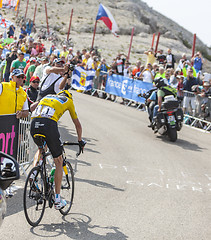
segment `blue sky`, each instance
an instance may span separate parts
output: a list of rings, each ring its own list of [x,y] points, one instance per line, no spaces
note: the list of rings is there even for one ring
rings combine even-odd
[[[173,20],[183,27],[191,32],[196,34],[207,46],[211,47],[211,25],[210,27],[211,21],[211,0],[199,0],[201,1],[193,0],[175,0],[177,1],[171,0],[141,0],[147,3],[150,7],[164,15]]]

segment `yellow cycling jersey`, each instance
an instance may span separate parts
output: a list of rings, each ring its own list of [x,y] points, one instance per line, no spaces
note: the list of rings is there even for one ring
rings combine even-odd
[[[77,115],[75,111],[75,109],[72,98],[69,98],[65,96],[59,95],[48,95],[42,99],[39,103],[35,110],[33,112],[31,118],[48,118],[53,120],[57,122],[61,117],[64,113],[64,112],[68,110],[70,114],[72,119],[77,119]]]

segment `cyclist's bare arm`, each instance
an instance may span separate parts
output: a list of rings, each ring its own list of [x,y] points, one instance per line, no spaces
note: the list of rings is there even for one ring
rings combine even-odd
[[[77,133],[78,137],[78,141],[81,141],[82,139],[82,127],[78,118],[76,119],[72,119],[73,122],[75,126]]]

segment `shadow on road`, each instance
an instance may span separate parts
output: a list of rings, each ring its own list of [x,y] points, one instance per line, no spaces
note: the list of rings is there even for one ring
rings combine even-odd
[[[19,189],[13,192],[14,196],[12,198],[8,198],[7,201],[7,210],[6,217],[17,213],[23,211],[23,193],[24,189],[22,188],[20,189]],[[15,185],[14,186],[18,185],[18,180]]]
[[[106,188],[107,188],[119,191],[126,191],[123,189],[118,188],[111,184],[104,182],[96,180],[84,179],[79,178],[75,178],[75,181],[87,183],[97,187]]]
[[[78,213],[72,213],[70,214],[62,217],[63,221],[62,223],[57,224],[53,223],[45,224],[41,224],[38,226],[34,228],[32,227],[30,231],[35,235],[40,237],[41,238],[42,238],[48,237],[55,238],[59,236],[67,236],[71,239],[82,240],[120,240],[118,239],[125,240],[129,238],[126,235],[120,231],[118,227],[111,226],[107,227],[105,227],[98,225],[92,225],[91,222],[92,221],[90,217],[86,215]]]
[[[178,146],[186,150],[197,151],[202,152],[202,151],[207,149],[205,148],[201,148],[198,144],[194,143],[192,143],[189,141],[188,141],[181,139],[177,139],[177,141],[176,142],[172,142],[166,137],[168,136],[157,136],[157,138],[162,140],[164,142],[168,144]]]

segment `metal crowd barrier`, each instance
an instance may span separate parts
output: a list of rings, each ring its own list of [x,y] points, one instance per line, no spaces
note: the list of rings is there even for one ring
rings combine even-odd
[[[25,175],[27,176],[26,170],[30,165],[33,160],[33,156],[35,148],[35,144],[34,144],[32,139],[30,135],[30,126],[31,116],[29,113],[28,117],[24,118],[21,118],[19,122],[19,135],[18,150],[18,154],[17,159],[20,167]]]

